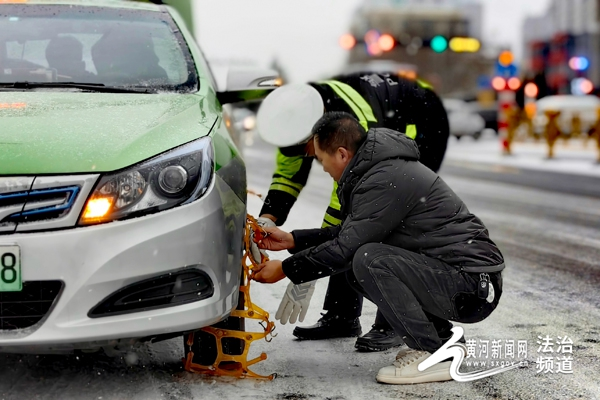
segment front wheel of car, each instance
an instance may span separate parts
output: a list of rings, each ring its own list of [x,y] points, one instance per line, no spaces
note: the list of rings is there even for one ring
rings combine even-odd
[[[185,358],[186,360],[189,353],[193,351],[192,363],[207,366],[214,365],[218,355],[217,342],[216,336],[201,330],[193,332],[193,343],[191,347],[187,344],[189,334],[184,334],[183,339]],[[246,344],[242,340],[235,338],[222,338],[223,352],[229,355],[242,355]],[[230,330],[238,330],[245,331],[245,326],[244,319],[234,317],[230,317],[226,319],[212,326],[212,327]]]
[[[193,352],[192,363],[207,366],[214,365],[218,355],[217,338],[213,335],[205,331],[199,330],[193,333],[193,343],[190,347],[187,342],[189,333],[183,334],[184,355],[186,360],[190,351]],[[223,353],[230,355],[239,355],[243,354],[245,347],[245,341],[235,338],[222,338]],[[229,317],[211,327],[230,330],[245,331],[245,319],[236,317]],[[240,292],[237,309],[244,310],[244,293]],[[243,282],[241,277],[240,282]]]

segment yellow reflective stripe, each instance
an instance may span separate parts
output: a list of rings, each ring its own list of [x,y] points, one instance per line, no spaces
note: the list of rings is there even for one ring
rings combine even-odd
[[[344,83],[337,81],[326,81],[332,88],[353,110],[359,117],[359,121],[364,128],[368,131],[368,122],[377,122],[377,121],[370,106],[358,92],[350,86]]]
[[[329,207],[339,211],[341,208],[337,194],[338,183],[334,181],[333,186],[333,190],[331,195]],[[340,225],[343,221],[330,215],[326,213],[323,220],[322,228],[329,226],[333,226]]]
[[[350,86],[342,82],[330,80],[331,81],[323,81],[322,83],[329,85],[339,97],[343,99],[357,116],[361,125],[362,125],[365,130],[369,129],[368,122],[378,122],[374,115],[371,107],[367,101],[354,89]]]
[[[416,79],[417,84],[421,87],[426,89],[433,90],[434,90],[433,86],[430,84],[422,80],[418,79]]]
[[[417,129],[416,125],[412,124],[406,126],[406,136],[414,140],[416,137],[417,133]]]
[[[330,201],[329,207],[339,211],[341,208],[338,197],[337,196],[338,183],[334,181],[333,185],[333,189]]]
[[[378,122],[369,103],[353,88],[349,85],[338,81],[330,81],[340,89],[340,91],[349,96],[352,101],[358,105],[361,109],[367,121],[372,122]]]
[[[324,222],[326,222],[333,226],[339,225],[343,222],[341,220],[333,217],[327,214],[324,217]]]
[[[290,194],[296,198],[298,197],[300,192],[286,185],[280,184],[272,184],[269,189],[270,190],[276,190],[284,192]]]
[[[301,169],[302,164],[304,156],[287,157],[281,153],[280,149],[277,149],[276,159],[277,167],[275,173],[276,175],[280,175],[290,179]]]
[[[272,179],[272,184],[280,183],[286,185],[291,186],[299,191],[303,190],[303,185],[292,181],[289,179],[281,177],[277,177]]]

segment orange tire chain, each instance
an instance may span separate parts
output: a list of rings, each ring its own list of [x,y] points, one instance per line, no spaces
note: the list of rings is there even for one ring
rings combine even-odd
[[[251,269],[259,264],[253,258],[250,251],[251,241],[251,232],[254,232],[257,240],[261,240],[266,233],[258,224],[255,218],[248,214],[244,238],[244,245],[245,251],[242,258],[242,266],[243,270],[242,283],[239,289],[244,299],[244,309],[231,311],[231,317],[245,318],[259,320],[265,332],[249,332],[211,327],[207,327],[200,329],[214,336],[217,343],[217,356],[213,364],[208,366],[197,364],[192,362],[194,354],[191,350],[184,361],[184,367],[186,371],[216,376],[231,376],[241,378],[249,377],[273,380],[277,374],[265,376],[257,374],[250,370],[250,366],[267,359],[267,354],[263,352],[256,358],[247,361],[249,349],[252,342],[264,338],[268,343],[272,340],[275,323],[269,320],[269,313],[251,302],[250,293],[250,275]],[[230,355],[223,352],[222,338],[236,338],[244,341],[244,349],[242,355]],[[194,334],[190,333],[187,340],[187,345],[191,348],[194,342]],[[268,261],[268,257],[261,253],[261,263]]]

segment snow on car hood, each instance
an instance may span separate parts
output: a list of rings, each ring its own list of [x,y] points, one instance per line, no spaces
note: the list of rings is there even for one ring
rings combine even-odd
[[[205,104],[205,98],[194,94],[123,94],[37,91],[33,92],[0,92],[0,175],[82,173],[112,171],[126,167],[208,134],[217,117],[213,108]]]

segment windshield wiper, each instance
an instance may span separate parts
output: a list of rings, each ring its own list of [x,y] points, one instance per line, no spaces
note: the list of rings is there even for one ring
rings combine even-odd
[[[101,83],[89,83],[67,82],[37,82],[19,81],[21,82],[5,83],[0,83],[0,88],[32,89],[39,88],[74,88],[99,92],[114,93],[151,93],[152,91],[147,88],[142,89],[138,89],[119,87],[106,86]]]

